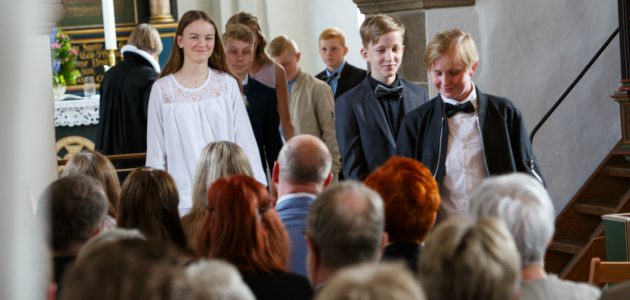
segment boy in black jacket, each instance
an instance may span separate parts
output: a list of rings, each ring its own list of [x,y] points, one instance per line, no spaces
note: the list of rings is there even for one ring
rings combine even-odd
[[[440,187],[441,203],[438,215],[438,222],[457,215],[467,215],[467,199],[474,190],[486,177],[515,172],[524,172],[533,176],[544,184],[520,111],[510,100],[481,92],[470,79],[478,66],[478,55],[474,41],[470,35],[459,30],[453,29],[441,32],[434,36],[427,47],[424,58],[426,66],[430,69],[432,83],[440,94],[427,103],[408,113],[404,118],[397,140],[396,154],[407,157],[412,157],[426,165],[431,171]]]

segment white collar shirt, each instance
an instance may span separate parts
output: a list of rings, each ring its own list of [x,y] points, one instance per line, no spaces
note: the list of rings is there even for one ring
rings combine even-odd
[[[445,172],[440,187],[441,202],[437,221],[442,221],[450,217],[467,214],[467,201],[473,190],[488,176],[483,149],[483,145],[478,126],[478,104],[475,84],[471,83],[473,88],[469,96],[463,101],[459,102],[453,99],[449,99],[441,95],[442,100],[446,103],[454,105],[460,105],[470,100],[476,110],[472,113],[459,112],[448,119],[448,143],[446,155]]]

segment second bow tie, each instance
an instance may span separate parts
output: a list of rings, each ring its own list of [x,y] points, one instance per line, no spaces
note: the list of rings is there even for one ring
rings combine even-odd
[[[325,74],[322,78],[323,81],[327,83],[331,83],[329,82],[334,79],[339,79],[340,77],[340,72],[335,72],[337,73],[334,73],[330,76],[326,76]]]
[[[464,103],[459,105],[454,105],[447,103],[445,103],[445,113],[449,119],[450,118],[458,112],[471,113],[475,111],[474,105],[473,105],[471,101],[468,101]]]
[[[403,86],[393,87],[395,88],[389,88],[380,84],[376,87],[375,92],[376,99],[377,98],[385,97],[392,98],[395,100],[399,100],[402,96],[403,90]]]

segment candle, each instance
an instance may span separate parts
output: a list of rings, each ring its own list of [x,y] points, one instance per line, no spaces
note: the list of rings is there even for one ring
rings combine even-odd
[[[102,6],[103,18],[105,41],[105,46],[106,50],[113,50],[117,49],[116,36],[115,26],[116,27],[114,12],[114,5],[113,0],[102,0]]]

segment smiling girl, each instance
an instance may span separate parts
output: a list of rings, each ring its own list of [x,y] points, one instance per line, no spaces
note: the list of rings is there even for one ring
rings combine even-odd
[[[252,166],[255,178],[263,184],[267,184],[255,138],[248,118],[240,81],[230,70],[225,56],[222,42],[218,35],[216,23],[207,13],[200,11],[189,11],[181,17],[176,34],[176,41],[173,45],[170,56],[151,91],[148,110],[147,149],[146,165],[167,171],[176,181],[179,193],[179,212],[181,217],[190,210],[192,203],[191,197],[192,181],[200,153],[208,143],[218,141],[228,141],[239,145],[245,152]]]

